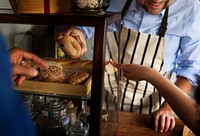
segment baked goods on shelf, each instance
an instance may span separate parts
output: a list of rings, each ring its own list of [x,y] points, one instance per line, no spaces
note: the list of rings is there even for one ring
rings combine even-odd
[[[47,57],[43,58],[44,60],[56,62],[63,66],[74,66],[81,67],[92,68],[92,64],[93,64],[92,60],[74,60],[60,59],[50,57]]]
[[[49,63],[55,64],[60,67],[61,65],[66,76],[65,77],[63,82],[63,78],[61,78],[62,80],[58,82],[59,81],[52,81],[52,78],[50,82],[46,79],[45,83],[40,80],[38,80],[38,77],[27,80],[26,79],[20,87],[16,87],[17,90],[25,92],[42,93],[46,94],[61,95],[78,96],[85,97],[89,94],[91,90],[92,76],[91,77],[92,69],[92,61],[80,60],[68,60],[52,58],[42,58],[45,60]],[[88,74],[85,74],[86,76],[81,77],[81,81],[84,81],[79,84],[73,84],[67,83],[68,76],[76,72],[85,72]],[[76,75],[75,80],[77,80],[77,77]],[[78,79],[78,80],[80,83],[80,79]],[[42,80],[44,81],[44,79],[42,79]]]
[[[75,72],[71,74],[70,74],[67,79],[67,83],[70,84],[75,84],[73,85],[79,84],[77,85],[84,84],[85,83],[89,76],[90,75],[86,72]]]
[[[65,73],[62,66],[58,63],[54,62],[50,62],[52,63],[49,63],[49,69],[47,70],[40,68],[37,78],[39,81],[46,82],[64,82],[65,77]]]
[[[38,70],[38,75],[35,79],[36,81],[49,82],[67,83],[70,84],[82,84],[86,81],[89,76],[89,73],[86,73],[88,72],[83,70],[85,69],[81,67],[89,68],[87,67],[91,68],[92,64],[92,61],[88,60],[69,60],[52,58],[48,57],[50,58],[45,58],[43,59],[49,63],[49,69],[47,70],[45,70],[40,67],[34,63],[30,61],[28,61],[26,62],[30,65],[29,66],[33,67]],[[78,69],[73,66],[80,67]],[[68,68],[71,67],[73,68]],[[79,71],[80,70],[82,71]]]

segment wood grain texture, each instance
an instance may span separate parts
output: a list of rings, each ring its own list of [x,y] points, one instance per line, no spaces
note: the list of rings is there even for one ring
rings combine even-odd
[[[177,117],[176,120],[176,125],[175,129],[169,132],[163,133],[159,132],[155,132],[152,127],[148,124],[147,119],[147,115],[143,114],[132,113],[128,112],[119,112],[118,115],[118,125],[115,124],[117,123],[107,122],[108,123],[103,122],[102,128],[103,132],[103,136],[109,136],[111,134],[117,136],[182,136],[183,129],[184,125]],[[109,113],[111,114],[116,114],[116,113],[114,112]],[[116,115],[115,115],[115,119],[116,117]],[[113,115],[109,115],[111,116]]]
[[[64,71],[65,69],[65,75],[67,80],[67,77],[70,73],[83,71],[89,73],[90,76],[89,77],[83,85],[76,85],[65,83],[46,82],[43,82],[35,80],[25,80],[20,87],[16,87],[16,90],[18,90],[25,93],[27,92],[30,93],[42,94],[55,95],[61,95],[66,96],[66,95],[70,96],[74,96],[87,97],[90,92],[91,92],[92,78],[91,73],[92,69],[90,68],[79,67],[71,66],[63,66]]]

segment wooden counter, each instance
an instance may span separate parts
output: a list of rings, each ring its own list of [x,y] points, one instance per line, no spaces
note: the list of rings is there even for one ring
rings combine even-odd
[[[119,122],[117,126],[115,123],[107,122],[106,124],[105,122],[101,125],[103,125],[102,132],[101,136],[114,136],[112,135],[119,136],[182,136],[182,133],[184,125],[177,117],[176,120],[176,125],[175,129],[169,132],[162,132],[164,133],[159,132],[155,132],[153,128],[148,124],[147,119],[147,115],[141,114],[132,113],[128,112],[119,112]],[[116,115],[114,115],[114,118],[116,118]],[[113,115],[109,115],[111,116]],[[110,118],[112,117],[108,117]]]

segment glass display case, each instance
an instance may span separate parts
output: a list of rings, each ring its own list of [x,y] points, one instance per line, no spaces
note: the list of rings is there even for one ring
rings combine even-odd
[[[57,93],[63,91],[56,87],[56,92],[48,92],[47,90],[41,94],[41,92],[34,91],[26,92],[22,90],[19,92],[24,93],[30,93],[42,95],[46,96],[50,96],[62,98],[67,98],[84,101],[89,105],[89,111],[90,115],[89,124],[89,135],[94,136],[111,134],[111,130],[105,132],[102,130],[110,127],[107,123],[107,125],[102,122],[103,106],[103,100],[104,82],[104,78],[106,55],[106,41],[107,37],[106,37],[108,26],[113,23],[117,24],[119,29],[120,25],[121,13],[104,13],[99,14],[94,13],[92,14],[73,13],[69,14],[47,14],[49,15],[43,14],[10,14],[6,13],[0,14],[0,24],[18,24],[27,25],[25,24],[34,25],[65,25],[82,26],[86,26],[94,27],[95,31],[94,36],[94,40],[93,45],[94,43],[93,53],[91,73],[91,83],[89,84],[91,91],[87,95],[83,96],[74,96],[61,94]],[[118,118],[114,115],[109,118]]]

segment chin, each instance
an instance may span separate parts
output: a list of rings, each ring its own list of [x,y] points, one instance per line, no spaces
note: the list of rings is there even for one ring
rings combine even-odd
[[[147,9],[147,11],[149,14],[156,15],[160,13],[161,13],[162,10],[155,10]]]

